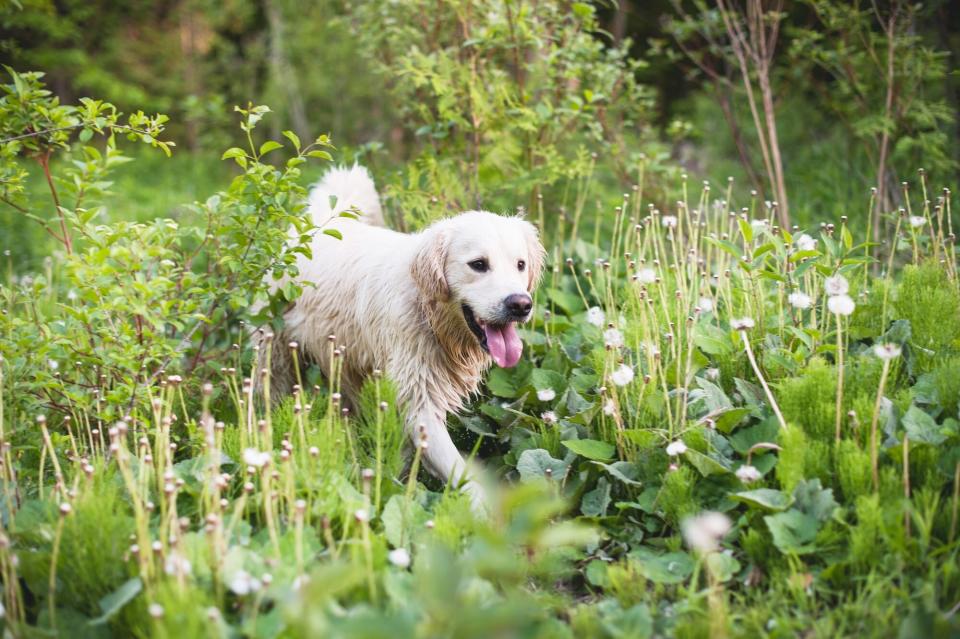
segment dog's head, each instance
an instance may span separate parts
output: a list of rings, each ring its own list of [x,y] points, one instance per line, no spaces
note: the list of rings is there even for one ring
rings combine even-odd
[[[530,294],[537,284],[543,267],[545,251],[539,240],[536,227],[520,218],[499,216],[488,212],[468,212],[435,224],[422,234],[423,242],[412,266],[412,273],[421,293],[427,300],[440,304],[456,313],[463,326],[500,367],[512,367],[518,363],[522,350],[522,344],[516,330],[516,323],[527,321],[532,314],[532,298]]]

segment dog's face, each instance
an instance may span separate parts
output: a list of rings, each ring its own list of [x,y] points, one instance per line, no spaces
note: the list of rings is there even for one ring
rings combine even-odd
[[[500,367],[512,367],[518,362],[522,351],[522,344],[516,330],[516,323],[529,320],[532,310],[531,293],[538,281],[543,265],[544,251],[534,226],[518,218],[504,217],[485,212],[469,212],[440,222],[425,233],[426,244],[415,261],[413,273],[423,294],[460,310],[464,323],[483,349],[487,351]]]

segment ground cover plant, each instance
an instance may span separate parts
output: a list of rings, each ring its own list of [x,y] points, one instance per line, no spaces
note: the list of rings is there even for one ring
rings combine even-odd
[[[406,162],[387,171],[375,149],[336,150],[334,137],[284,129],[268,106],[238,105],[225,151],[186,156],[172,140],[173,121],[97,100],[60,101],[38,73],[7,70],[0,91],[0,207],[5,208],[0,309],[0,623],[9,636],[350,637],[635,637],[958,636],[960,628],[960,300],[952,195],[921,168],[880,200],[875,178],[831,188],[859,193],[818,219],[797,215],[784,227],[779,204],[734,178],[697,176],[675,165],[650,125],[651,94],[635,82],[626,44],[605,50],[587,35],[599,29],[592,4],[534,12],[522,3],[410,3],[361,4],[352,18],[369,27],[360,43],[415,144]],[[428,440],[408,444],[391,381],[382,371],[368,379],[359,407],[343,407],[336,370],[351,348],[330,337],[331,380],[301,361],[296,393],[277,405],[262,400],[270,375],[254,368],[257,326],[267,336],[297,287],[268,290],[263,274],[287,275],[317,229],[303,213],[307,186],[332,160],[371,159],[393,224],[410,229],[457,210],[479,205],[525,216],[540,227],[549,258],[518,367],[490,370],[481,393],[448,424],[459,446],[481,463],[490,498],[486,513],[424,472],[419,457]],[[794,194],[792,213],[809,206]]]

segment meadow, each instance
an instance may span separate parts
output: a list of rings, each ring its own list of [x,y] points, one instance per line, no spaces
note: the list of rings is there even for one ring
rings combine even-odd
[[[415,78],[397,92],[424,91],[439,107],[410,115],[419,138],[402,166],[370,147],[337,148],[337,136],[266,130],[281,115],[264,106],[238,106],[226,150],[189,154],[172,142],[173,121],[97,100],[59,101],[41,74],[9,69],[0,96],[0,218],[5,252],[0,289],[0,618],[6,637],[125,637],[950,637],[960,635],[960,290],[952,193],[921,168],[900,182],[891,207],[870,181],[850,177],[833,192],[857,193],[818,217],[801,197],[830,187],[812,183],[794,192],[792,224],[784,225],[784,208],[741,176],[704,176],[680,167],[642,127],[607,130],[607,119],[640,120],[642,90],[621,79],[630,63],[593,43],[590,5],[544,17],[492,15],[473,25],[490,46],[556,29],[559,57],[544,56],[546,72],[518,79],[570,92],[551,110],[469,90],[479,82],[516,87],[482,52],[467,75],[457,46],[393,62]],[[517,368],[490,370],[479,395],[447,423],[459,448],[479,462],[490,498],[485,514],[420,468],[424,439],[409,444],[388,371],[372,375],[353,411],[343,405],[336,371],[351,349],[329,337],[330,380],[302,361],[294,394],[278,404],[263,400],[270,373],[255,369],[255,326],[268,334],[298,287],[269,291],[262,276],[290,274],[314,227],[303,211],[308,187],[328,166],[358,158],[374,166],[393,226],[411,230],[477,201],[536,223],[549,254]],[[377,41],[383,47],[410,35],[407,23],[390,20]],[[556,80],[558,69],[577,69],[596,91]],[[370,13],[422,10],[413,2],[363,8]]]

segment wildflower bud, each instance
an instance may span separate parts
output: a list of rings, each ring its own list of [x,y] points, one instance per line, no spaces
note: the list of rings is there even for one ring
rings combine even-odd
[[[62,516],[66,516],[70,514],[72,510],[71,504],[64,502],[59,505],[59,511]]]
[[[246,482],[243,487],[245,492],[249,494],[253,492],[255,487],[253,483],[251,482]]]
[[[388,407],[388,403],[386,402],[380,402],[379,407],[380,411],[386,411]]]
[[[434,521],[431,519],[432,520],[427,520],[424,525],[429,530],[430,530],[434,529],[435,525]]]
[[[369,521],[369,515],[366,510],[362,509],[355,510],[354,516],[355,520],[359,523],[364,523]]]
[[[164,613],[164,608],[159,604],[151,603],[148,608],[148,612],[151,617],[155,619],[159,619],[163,617]]]
[[[367,481],[373,479],[374,475],[374,471],[369,468],[365,468],[362,472],[362,480]]]
[[[319,448],[315,446],[311,446],[309,449],[309,455],[314,458],[318,457],[319,453]]]
[[[284,449],[280,451],[280,458],[281,462],[285,462],[289,460],[290,458],[290,453],[288,450]]]
[[[297,342],[296,341],[292,341],[288,343],[288,348],[292,350],[296,350],[299,346]]]

